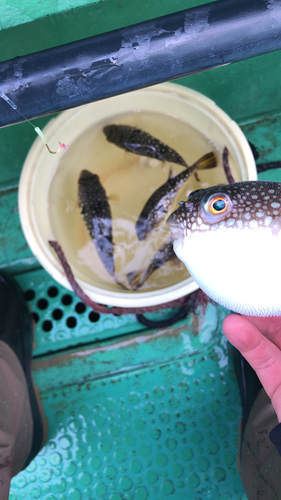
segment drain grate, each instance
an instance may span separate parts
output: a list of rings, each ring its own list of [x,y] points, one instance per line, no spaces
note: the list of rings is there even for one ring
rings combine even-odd
[[[32,272],[20,274],[16,276],[24,292],[25,298],[29,304],[36,327],[35,332],[35,345],[34,356],[57,351],[79,344],[93,342],[145,329],[145,327],[138,322],[134,314],[119,316],[98,314],[86,305],[73,293],[56,283],[45,270],[41,269]],[[166,310],[150,315],[156,319],[164,319],[170,311]]]
[[[69,306],[74,302],[73,296],[68,293],[61,296],[61,307],[53,310],[51,314],[53,321],[48,319],[42,322],[41,327],[43,331],[48,332],[52,330],[55,326],[55,322],[60,320],[64,317],[66,317],[65,323],[68,328],[73,328],[77,326],[77,318],[74,316],[69,316],[69,311],[65,310],[65,306]],[[34,301],[33,307],[35,306],[40,311],[44,311],[48,309],[50,305],[48,300],[45,298],[40,298],[35,304],[36,292],[32,289],[28,289],[24,294],[26,300],[30,302]],[[86,312],[87,306],[82,302],[77,302],[74,308],[75,312],[80,315]],[[59,289],[55,286],[50,286],[47,290],[48,297],[53,298],[57,297],[59,294]],[[100,314],[90,310],[88,313],[88,318],[90,322],[95,323],[100,320]],[[35,323],[40,323],[40,312],[31,312]]]

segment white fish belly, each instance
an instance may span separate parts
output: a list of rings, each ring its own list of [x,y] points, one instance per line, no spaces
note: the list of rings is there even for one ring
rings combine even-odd
[[[255,316],[281,316],[281,232],[277,235],[273,235],[270,228],[261,228],[257,230],[243,229],[232,229],[228,228],[202,233],[196,232],[189,238],[179,239],[174,242],[174,250],[179,259],[183,262],[198,285],[215,301],[231,310],[243,314]]]

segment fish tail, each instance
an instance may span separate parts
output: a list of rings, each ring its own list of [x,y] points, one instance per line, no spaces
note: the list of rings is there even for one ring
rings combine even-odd
[[[125,285],[116,279],[116,276],[115,279],[116,284],[117,284],[125,290],[129,290]]]
[[[143,274],[144,274],[143,270],[139,271],[132,271],[127,274],[127,278],[130,285],[133,290],[137,290],[138,289],[142,286],[144,281],[143,278]]]
[[[191,168],[193,169],[200,170],[211,169],[216,167],[217,165],[216,157],[215,156],[213,152],[209,153],[208,153],[201,157],[197,162],[193,164]]]

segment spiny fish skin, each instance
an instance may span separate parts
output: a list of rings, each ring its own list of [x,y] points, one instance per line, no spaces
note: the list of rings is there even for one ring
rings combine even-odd
[[[109,273],[111,275],[115,277],[114,256],[114,248],[112,236],[112,221],[111,210],[105,190],[100,182],[98,175],[92,173],[84,169],[80,174],[79,181],[78,195],[81,208],[82,208],[81,213],[88,230],[97,250],[99,256],[104,266]]]
[[[176,196],[178,191],[192,174],[197,170],[202,170],[216,167],[216,159],[213,153],[208,153],[202,157],[193,165],[174,177],[171,177],[152,194],[146,203],[140,215],[136,224],[136,231],[139,241],[145,240],[148,236],[156,227],[164,217]]]
[[[174,163],[187,167],[187,165],[183,158],[173,149],[163,143],[146,132],[134,127],[126,125],[118,125],[112,124],[104,127],[103,131],[108,141],[129,152],[155,159]]]
[[[146,269],[139,271],[135,271],[128,273],[127,277],[130,285],[134,290],[140,289],[145,282],[153,273],[155,271],[166,264],[169,261],[177,258],[177,257],[173,249],[173,238],[170,238],[168,242],[164,243],[154,256],[152,260]]]
[[[181,202],[179,207],[170,216],[167,221],[175,238],[174,249],[179,259],[184,263],[198,285],[214,300],[227,308],[239,313],[254,316],[281,316],[281,183],[265,181],[245,181],[222,186],[217,186],[192,192],[186,202]]]

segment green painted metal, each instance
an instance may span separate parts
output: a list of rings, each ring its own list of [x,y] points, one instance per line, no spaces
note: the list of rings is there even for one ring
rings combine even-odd
[[[276,113],[280,113],[281,107],[281,82],[279,76],[281,69],[281,58],[280,51],[271,53],[248,60],[222,67],[178,80],[178,82],[194,89],[202,93],[210,98],[230,116],[234,120],[240,124],[246,122],[251,119],[257,121],[265,115]]]
[[[188,319],[180,322],[174,327],[142,332],[128,336],[128,335],[85,346],[70,351],[59,353],[51,358],[47,356],[39,359],[34,362],[33,370],[36,375],[36,381],[41,390],[45,391],[77,383],[83,383],[90,380],[110,375],[124,371],[136,369],[188,355],[195,355],[214,347],[215,344],[219,342],[221,334],[219,327],[227,311],[209,304],[206,310],[206,314],[202,315],[202,310],[195,315],[191,314]],[[112,334],[116,332],[112,328]]]
[[[280,113],[275,115],[266,117],[262,120],[249,122],[242,125],[242,129],[248,140],[257,145],[260,156],[256,164],[260,163],[278,161],[281,159],[281,117]],[[262,175],[268,175],[270,172],[266,172]]]
[[[203,2],[199,0],[187,0],[184,2],[181,0],[166,0],[163,2],[154,2],[153,4],[146,0],[142,2],[138,0],[134,3],[134,8],[129,9],[129,4],[124,0],[107,0],[104,5],[98,5],[102,0],[51,0],[44,2],[36,0],[2,0],[0,6],[0,16],[1,22],[0,29],[4,30],[14,27],[23,25],[27,23],[31,24],[39,20],[44,23],[48,23],[48,18],[52,19],[51,25],[55,22],[60,24],[72,14],[77,19],[76,28],[78,23],[82,26],[83,21],[86,21],[85,30],[89,29],[89,17],[92,21],[96,18],[103,16],[104,20],[104,26],[95,27],[90,29],[100,29],[106,31],[112,30],[118,27],[125,26],[189,8],[208,3],[213,0],[208,0]],[[91,36],[86,33],[80,37]],[[107,27],[113,23],[115,27]]]
[[[39,0],[2,0],[0,6],[0,17],[1,21],[0,28],[2,30],[19,25],[32,22],[32,21],[62,12],[66,12],[71,9],[88,5],[92,3],[91,0],[78,0],[80,1],[72,0],[48,0],[48,2],[43,2]],[[96,3],[99,0],[95,0]]]
[[[35,140],[37,135],[30,123],[26,122],[17,125],[0,129],[0,186],[5,187],[10,187],[18,183],[23,164],[30,148]],[[34,127],[37,126],[43,128],[51,118],[58,116],[56,115],[42,118],[33,121]]]
[[[20,272],[27,268],[38,267],[37,259],[34,257],[23,235],[19,218],[17,197],[18,193],[17,185],[15,186],[0,190],[0,211],[1,215],[0,222],[0,241],[1,245],[0,258],[0,268],[7,268],[14,273]]]
[[[221,333],[221,322],[226,312],[222,308],[209,305],[203,324],[192,329],[182,326],[158,332],[154,331],[90,347],[82,354],[81,349],[34,362],[35,378],[42,391],[42,399],[50,426],[48,443],[26,470],[12,480],[10,500],[30,499],[59,500],[105,499],[114,500],[161,500],[165,498],[199,500],[211,499],[228,500],[247,500],[236,467],[240,411],[240,400],[226,340]],[[89,369],[83,384],[86,363]]]
[[[134,314],[118,316],[112,315],[101,315],[96,313],[82,303],[74,293],[70,292],[55,282],[45,270],[40,269],[35,271],[17,275],[18,280],[24,292],[36,324],[35,333],[35,345],[34,356],[40,356],[46,353],[60,351],[78,345],[91,343],[133,332],[142,331],[145,327],[138,322]],[[148,315],[152,319],[165,319],[174,314],[174,310],[169,309]]]

